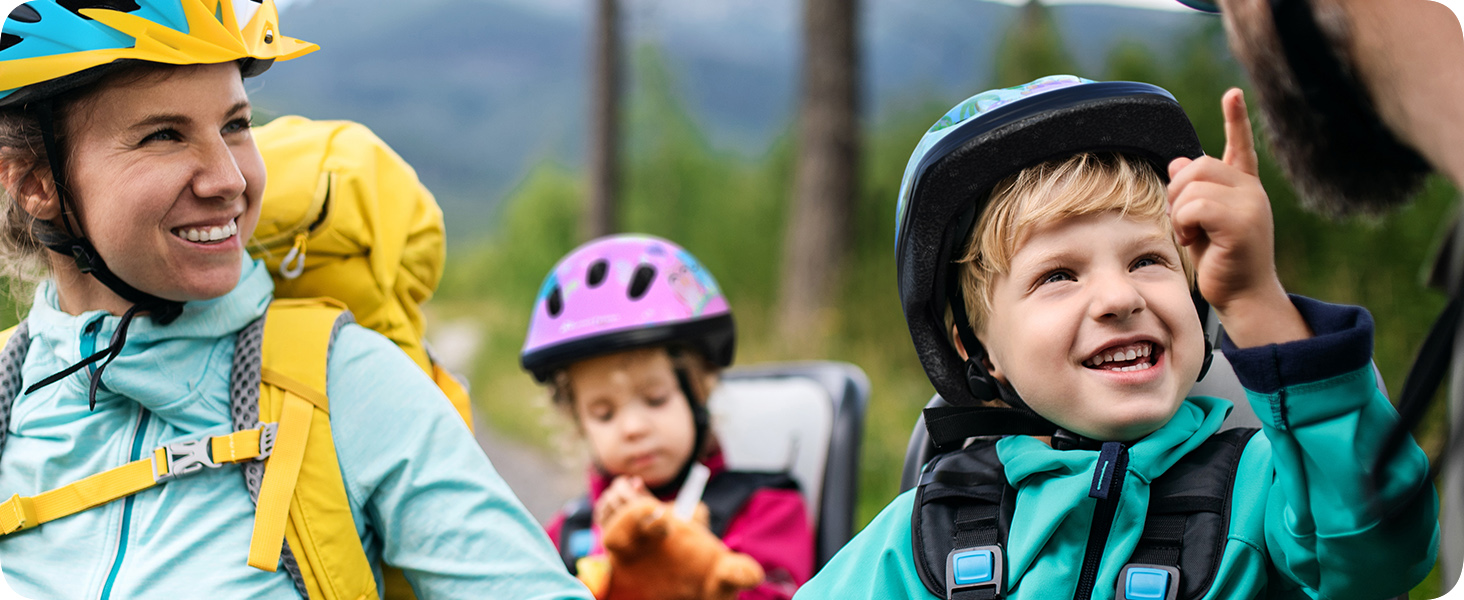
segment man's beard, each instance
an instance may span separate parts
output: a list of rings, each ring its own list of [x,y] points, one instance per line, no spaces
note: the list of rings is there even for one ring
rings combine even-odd
[[[1250,45],[1248,51],[1236,52],[1257,87],[1259,108],[1275,155],[1306,207],[1334,216],[1361,213],[1375,215],[1409,202],[1419,191],[1432,166],[1412,148],[1401,141],[1383,122],[1350,62],[1339,58],[1332,45],[1325,42],[1306,2],[1290,1],[1291,15],[1276,15],[1287,20],[1285,41],[1274,37],[1276,29],[1252,22],[1231,29],[1237,42]]]

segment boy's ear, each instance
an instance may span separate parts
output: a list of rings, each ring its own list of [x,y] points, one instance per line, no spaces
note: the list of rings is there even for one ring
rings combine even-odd
[[[1007,380],[1001,372],[999,367],[994,361],[990,353],[985,352],[981,362],[983,366],[992,377],[1002,384],[1007,384]],[[955,326],[953,324],[951,334],[955,349],[961,358],[968,361],[970,357]],[[978,340],[985,344],[980,338],[980,334],[977,333]]]
[[[963,361],[965,360],[969,360],[969,354],[965,348],[957,327],[954,324],[951,326],[950,337],[953,342],[956,351]]]
[[[50,175],[49,169],[37,168],[26,160],[0,160],[0,184],[25,211],[37,219],[47,221],[53,220],[60,216],[60,204],[56,193],[54,180]]]

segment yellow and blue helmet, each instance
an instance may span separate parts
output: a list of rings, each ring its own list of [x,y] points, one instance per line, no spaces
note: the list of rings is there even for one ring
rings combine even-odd
[[[13,106],[59,94],[100,78],[110,65],[128,60],[180,65],[207,64],[240,61],[245,77],[261,73],[275,61],[295,58],[318,49],[316,45],[280,34],[278,13],[273,0],[34,0],[16,7],[0,25],[0,107]]]

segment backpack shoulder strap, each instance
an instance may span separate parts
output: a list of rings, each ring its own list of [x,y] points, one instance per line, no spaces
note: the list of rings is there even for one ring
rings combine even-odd
[[[998,597],[1004,592],[1004,547],[1015,506],[1015,492],[1006,481],[1004,469],[996,452],[994,439],[978,439],[966,448],[938,456],[930,462],[921,477],[912,512],[912,542],[917,574],[928,591],[938,597],[959,600],[985,600]]]
[[[707,505],[709,514],[709,530],[719,538],[724,536],[732,520],[743,508],[755,493],[763,489],[779,489],[798,490],[799,486],[795,480],[785,472],[724,471],[709,481],[701,500]]]
[[[323,298],[276,300],[270,306],[263,322],[259,352],[259,419],[280,423],[273,453],[265,469],[259,493],[249,564],[272,572],[279,563],[283,541],[293,550],[294,561],[286,561],[286,569],[298,570],[311,598],[378,598],[374,576],[357,533],[336,454],[329,421],[329,400],[326,394],[328,356],[339,328],[352,320],[349,313],[339,301]]]
[[[1137,569],[1148,569],[1138,577],[1153,582],[1166,582],[1175,594],[1170,597],[1186,600],[1198,599],[1208,592],[1218,571],[1228,534],[1232,494],[1241,456],[1257,429],[1240,428],[1223,431],[1212,436],[1152,482],[1149,507],[1141,538],[1117,583],[1119,598],[1124,597],[1124,590],[1130,579],[1129,573]]]
[[[564,509],[565,517],[556,540],[560,556],[571,575],[577,575],[577,560],[591,553],[594,543],[592,530],[593,506],[587,494],[568,502]]]
[[[7,435],[11,408],[22,387],[22,367],[29,348],[28,322],[22,320],[20,324],[0,332],[0,450],[1,452]]]

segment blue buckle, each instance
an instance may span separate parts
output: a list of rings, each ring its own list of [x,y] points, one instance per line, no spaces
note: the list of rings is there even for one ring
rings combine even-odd
[[[576,558],[582,558],[589,555],[593,550],[596,539],[593,530],[587,528],[575,531],[570,534],[568,541],[568,548],[571,555]]]
[[[1128,564],[1123,567],[1118,577],[1116,600],[1176,600],[1180,579],[1180,573],[1176,567],[1144,564]]]
[[[953,550],[948,554],[946,568],[946,580],[947,600],[951,599],[958,592],[988,587],[994,588],[998,598],[1002,592],[1004,554],[1000,546],[991,545]]]

